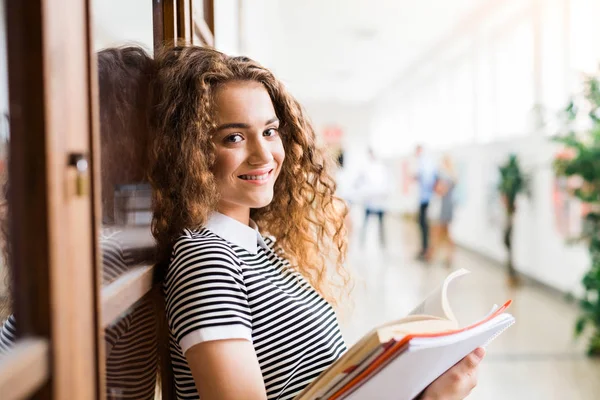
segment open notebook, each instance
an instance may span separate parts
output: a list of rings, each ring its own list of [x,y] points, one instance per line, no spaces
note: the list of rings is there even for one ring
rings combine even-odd
[[[414,398],[439,376],[478,347],[485,346],[492,340],[515,322],[514,316],[504,312],[510,304],[510,300],[501,307],[494,306],[488,314],[461,328],[450,307],[450,293],[454,282],[469,273],[464,268],[450,274],[443,283],[406,317],[383,325],[370,331],[329,368],[325,371],[298,396],[295,400],[334,399],[379,399],[410,400]]]

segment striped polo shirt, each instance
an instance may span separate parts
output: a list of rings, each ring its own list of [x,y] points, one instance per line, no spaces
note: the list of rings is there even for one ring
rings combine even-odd
[[[346,349],[334,310],[299,273],[293,270],[271,238],[263,238],[257,230],[219,213],[213,213],[204,227],[197,230],[187,230],[175,243],[165,282],[166,305],[171,341],[170,347],[177,395],[179,399],[199,399],[190,369],[184,355],[189,348],[204,341],[231,339],[244,339],[252,342],[262,373],[268,399],[291,399],[343,354]]]

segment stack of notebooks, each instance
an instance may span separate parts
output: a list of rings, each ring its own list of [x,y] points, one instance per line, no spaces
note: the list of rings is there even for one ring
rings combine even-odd
[[[460,327],[450,307],[449,294],[454,282],[470,272],[461,268],[448,276],[440,287],[431,294],[405,318],[377,327],[362,338],[300,394],[295,400],[328,400],[347,399],[410,400],[415,398],[432,382],[459,361],[478,347],[484,347],[515,322],[514,317],[505,312],[510,304],[510,300],[500,307],[494,305],[488,314],[464,327]]]

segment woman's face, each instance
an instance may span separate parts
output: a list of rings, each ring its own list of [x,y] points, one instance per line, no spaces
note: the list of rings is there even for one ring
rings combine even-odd
[[[224,84],[216,93],[216,112],[217,128],[212,138],[215,147],[216,159],[213,171],[220,194],[219,211],[244,223],[248,222],[250,209],[265,207],[272,201],[274,184],[280,172],[285,155],[281,138],[279,134],[279,121],[275,113],[270,96],[262,84],[252,81],[235,81]]]

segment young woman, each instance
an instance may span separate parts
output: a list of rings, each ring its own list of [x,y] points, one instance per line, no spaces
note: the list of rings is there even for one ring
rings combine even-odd
[[[271,72],[246,57],[229,57],[212,49],[193,47],[177,47],[166,51],[158,59],[158,72],[153,95],[155,103],[152,113],[154,144],[151,157],[151,181],[154,191],[153,232],[166,263],[165,290],[176,391],[179,399],[292,399],[346,350],[333,308],[336,276],[346,277],[343,267],[346,245],[343,222],[346,210],[334,196],[334,184],[323,155],[316,146],[314,131],[300,106]],[[428,388],[422,396],[432,399],[457,399],[465,397],[475,384],[476,366],[483,354],[480,349],[456,365]]]

